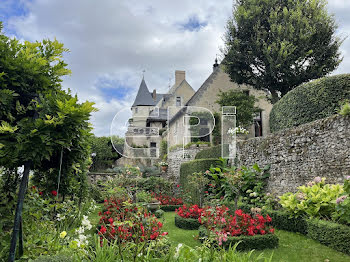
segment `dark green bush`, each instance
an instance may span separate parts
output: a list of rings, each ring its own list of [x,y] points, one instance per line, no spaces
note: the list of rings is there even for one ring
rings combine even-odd
[[[197,172],[203,172],[207,170],[212,166],[210,165],[216,165],[220,163],[221,162],[217,159],[198,159],[181,164],[180,171],[180,183],[183,188],[186,188],[187,177]]]
[[[55,255],[53,255],[41,256],[34,260],[32,261],[35,262],[70,262],[74,259],[72,259],[72,254],[69,254],[65,252],[62,252]]]
[[[319,119],[327,117],[336,113],[336,109],[340,107],[340,102],[350,98],[350,74],[343,74],[345,75],[340,75],[322,78],[299,86],[288,93],[275,104],[270,114],[270,128],[272,132],[275,132],[287,128],[298,126]]]
[[[199,224],[198,219],[188,218],[184,218],[177,215],[175,217],[175,225],[180,228],[184,229],[193,230],[198,229],[200,226],[200,222]]]
[[[330,247],[336,250],[350,255],[350,227],[332,222],[328,221],[321,220],[315,219],[311,219],[307,221],[307,225],[308,237],[309,237],[320,242],[320,243]]]
[[[282,211],[270,210],[266,210],[262,212],[264,215],[267,214],[272,218],[272,224],[275,228],[288,231],[291,232],[298,232],[305,235],[307,234],[307,224],[306,220],[300,217],[298,218],[290,217],[290,215],[289,214]]]
[[[154,213],[157,218],[159,218],[163,217],[164,213],[165,212],[161,209],[158,210],[154,212]]]
[[[239,251],[256,250],[268,249],[277,248],[278,246],[279,241],[278,237],[274,234],[266,234],[266,235],[244,236],[232,237],[228,237],[227,241],[223,243],[223,247],[228,248],[235,245],[236,243],[240,242],[237,247],[238,252]],[[207,231],[205,227],[201,226],[199,229],[199,237],[203,240],[207,235]]]
[[[221,145],[217,145],[217,146],[212,147],[208,149],[205,149],[201,151],[196,154],[195,159],[201,159],[216,158],[220,158],[222,154],[221,153]]]
[[[166,212],[172,212],[174,211],[182,205],[163,205],[159,207],[161,208],[160,209]]]

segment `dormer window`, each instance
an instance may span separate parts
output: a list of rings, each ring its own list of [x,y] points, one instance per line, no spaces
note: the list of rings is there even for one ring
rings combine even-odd
[[[181,97],[176,97],[176,106],[181,106]]]

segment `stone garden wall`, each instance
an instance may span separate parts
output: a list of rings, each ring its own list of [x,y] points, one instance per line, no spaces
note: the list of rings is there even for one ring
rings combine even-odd
[[[189,161],[194,160],[197,153],[205,148],[209,148],[205,145],[201,145],[200,147],[196,147],[194,144],[194,146],[187,149],[185,149],[185,153],[183,152],[183,148],[177,148],[173,150],[170,151],[168,155],[168,164],[169,164],[167,173],[168,177],[173,179],[178,182],[179,182],[180,176],[180,168],[181,164]]]
[[[346,176],[350,175],[350,117],[334,116],[305,124],[296,128],[289,129],[272,134],[265,137],[251,139],[237,142],[239,163],[243,165],[251,165],[257,162],[261,167],[268,164],[272,165],[270,171],[271,175],[268,185],[268,190],[277,194],[281,194],[290,191],[295,191],[298,186],[302,185],[311,180],[316,176],[326,177],[328,182],[333,183],[342,182]]]

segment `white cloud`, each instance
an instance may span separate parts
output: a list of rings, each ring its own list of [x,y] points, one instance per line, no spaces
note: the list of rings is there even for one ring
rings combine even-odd
[[[189,83],[197,90],[212,71],[212,65],[222,43],[221,39],[225,29],[225,24],[232,11],[232,0],[213,1],[207,0],[190,1],[186,0],[171,1],[157,0],[142,1],[136,0],[73,0],[37,0],[25,1],[21,0],[27,7],[28,13],[24,16],[11,17],[6,24],[9,31],[17,33],[17,37],[32,41],[55,37],[72,51],[66,55],[66,60],[74,74],[64,80],[64,87],[69,88],[78,95],[81,100],[89,100],[95,102],[100,111],[93,114],[92,121],[96,135],[109,135],[110,124],[116,112],[120,109],[131,106],[142,76],[142,69],[146,70],[145,78],[150,90],[156,89],[161,92],[166,92],[170,76],[174,82],[174,70],[179,69],[186,70]],[[350,32],[350,20],[347,16],[350,11],[350,2],[343,0],[331,0],[328,8],[336,14],[336,18],[341,25],[339,32]],[[100,78],[117,82],[132,88],[122,99],[107,99],[99,86]],[[208,24],[197,31],[183,31],[179,25],[187,22],[189,18],[194,16]],[[350,60],[347,55],[337,72],[347,72]],[[350,50],[350,43],[347,39],[342,48],[344,54]],[[12,0],[6,0],[7,6]]]

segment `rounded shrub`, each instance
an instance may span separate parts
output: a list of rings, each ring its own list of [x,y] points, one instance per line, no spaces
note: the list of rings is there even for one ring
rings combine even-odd
[[[216,158],[220,158],[222,156],[221,151],[221,145],[216,145],[218,146],[210,147],[212,148],[202,150],[196,154],[195,159],[203,159]]]
[[[284,129],[297,126],[333,115],[340,106],[341,102],[350,98],[350,74],[333,76],[321,78],[297,87],[288,93],[283,97],[274,105],[270,114],[270,128],[271,132],[275,132]]]
[[[198,219],[190,218],[185,218],[181,217],[178,215],[176,215],[175,218],[175,225],[180,228],[190,230],[195,230],[199,228],[200,227],[200,223],[199,223]]]

